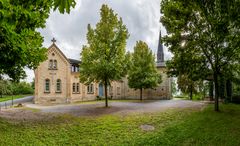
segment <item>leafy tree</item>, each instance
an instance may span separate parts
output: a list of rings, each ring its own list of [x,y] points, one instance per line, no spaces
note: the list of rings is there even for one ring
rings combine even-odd
[[[137,41],[137,42],[134,48],[134,51],[132,55],[132,60],[131,67],[128,74],[128,84],[130,88],[139,89],[140,91],[140,100],[142,100],[142,90],[144,89],[157,87],[160,82],[161,84],[161,77],[159,73],[157,72],[154,55],[146,43],[142,41]]]
[[[183,75],[179,75],[177,79],[178,88],[182,91],[180,92],[182,92],[186,94],[187,93],[189,93],[189,97],[191,101],[192,100],[193,94],[193,93],[197,93],[198,83],[197,81],[194,81],[188,78],[187,76]]]
[[[0,97],[2,98],[4,94],[5,96],[8,92],[8,90],[7,85],[8,87],[7,81],[3,80],[0,80],[0,94],[1,96]]]
[[[101,19],[96,25],[95,29],[90,26],[90,23],[88,26],[87,40],[88,44],[83,47],[81,54],[81,58],[80,81],[83,83],[88,84],[92,82],[96,82],[103,83],[105,88],[105,100],[106,108],[108,105],[107,91],[107,87],[113,81],[121,80],[121,78],[125,76],[127,72],[129,55],[126,55],[125,46],[126,48],[126,41],[129,36],[126,26],[123,23],[121,18],[118,19],[117,13],[116,15],[113,10],[106,5],[102,5],[100,12]]]
[[[214,90],[214,86],[213,81],[209,81],[209,96],[211,101],[213,101]]]
[[[172,80],[171,85],[171,92],[173,93],[171,93],[174,97],[176,95],[178,91],[176,81],[174,80]]]
[[[200,56],[201,58],[201,63],[206,65],[204,66],[209,69],[209,72],[213,79],[215,86],[215,111],[219,111],[218,99],[219,97],[219,78],[222,73],[223,75],[223,70],[235,64],[238,64],[240,55],[239,56],[240,48],[240,20],[239,22],[240,17],[239,13],[240,7],[240,2],[237,0],[222,1],[218,0],[206,1],[208,0],[196,0],[192,1],[178,0],[163,0],[161,4],[161,11],[163,14],[161,21],[166,28],[168,35],[164,39],[164,41],[174,55],[173,59],[178,54],[184,58],[183,54],[179,53],[182,49],[181,45],[184,41],[184,51],[188,53],[194,61],[191,61],[193,64],[196,57],[196,62]],[[185,66],[187,69],[191,68],[193,66]],[[181,64],[176,62],[178,65]]]
[[[71,7],[75,6],[75,0],[36,0],[32,1],[22,0],[1,0],[0,3],[0,52],[0,76],[7,75],[15,81],[18,81],[22,78],[26,77],[24,67],[28,67],[32,69],[36,68],[40,63],[46,59],[46,48],[42,47],[43,38],[37,30],[37,28],[41,28],[45,27],[46,20],[49,16],[50,11],[52,7],[56,10],[58,8],[61,13],[67,12],[69,13]]]

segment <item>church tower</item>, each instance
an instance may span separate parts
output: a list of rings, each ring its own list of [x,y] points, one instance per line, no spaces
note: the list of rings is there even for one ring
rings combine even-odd
[[[159,39],[158,47],[157,54],[157,63],[163,63],[164,61],[164,57],[163,46],[161,42],[161,30],[160,28]]]

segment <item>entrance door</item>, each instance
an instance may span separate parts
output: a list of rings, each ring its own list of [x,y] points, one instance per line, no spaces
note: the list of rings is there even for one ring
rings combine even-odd
[[[99,85],[99,95],[100,97],[103,96],[103,86],[101,82]]]

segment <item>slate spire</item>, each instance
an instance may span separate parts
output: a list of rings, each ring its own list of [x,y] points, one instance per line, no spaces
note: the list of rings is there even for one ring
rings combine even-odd
[[[158,47],[157,54],[157,63],[162,62],[164,62],[164,57],[163,46],[161,42],[161,30],[160,28],[159,39]]]

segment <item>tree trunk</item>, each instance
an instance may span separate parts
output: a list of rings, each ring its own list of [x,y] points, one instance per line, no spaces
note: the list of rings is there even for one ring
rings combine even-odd
[[[105,107],[108,107],[108,103],[107,90],[107,83],[106,79],[104,83],[105,91]]]
[[[226,86],[227,96],[227,100],[230,100],[232,103],[232,84],[231,80],[228,79],[226,82]]]
[[[209,84],[209,91],[210,101],[213,101],[213,87],[214,89],[213,81],[210,81]]]
[[[226,85],[225,79],[223,75],[220,75],[219,78],[219,98],[221,99],[225,99],[225,94],[226,96],[225,87],[226,89],[225,85]]]
[[[218,89],[219,91],[218,78],[218,73],[216,72],[214,72],[214,76],[215,90],[215,111],[219,111],[219,99],[218,101],[219,97],[219,93]]]
[[[191,83],[190,90],[190,100],[192,100],[193,92],[193,85]]]
[[[142,88],[140,88],[140,99],[142,102]]]

